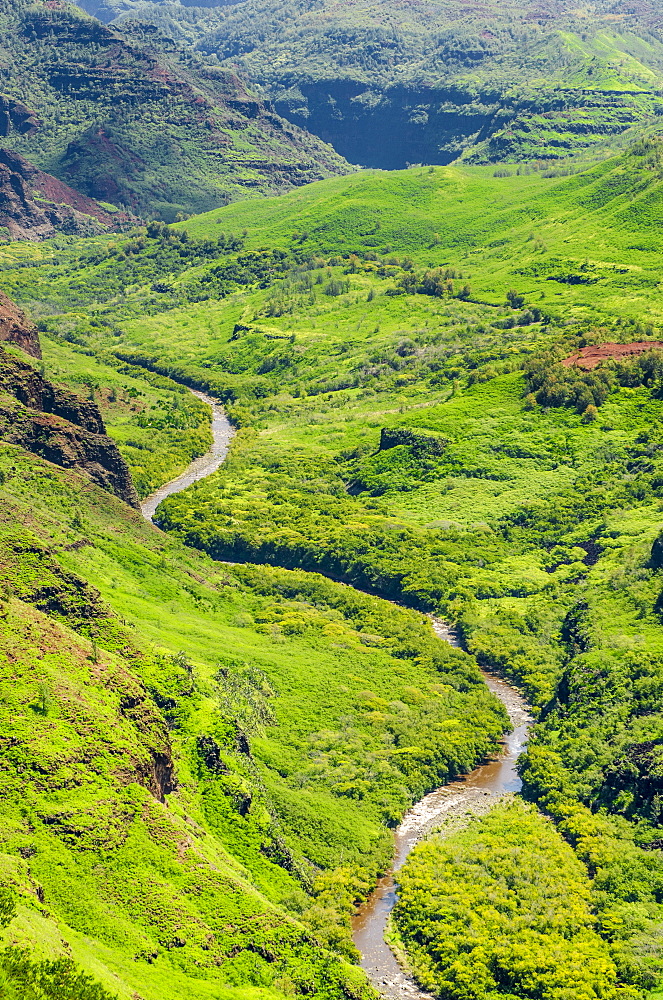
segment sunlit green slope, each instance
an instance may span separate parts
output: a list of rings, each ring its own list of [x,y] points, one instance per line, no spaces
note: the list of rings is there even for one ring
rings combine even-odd
[[[522,686],[538,717],[524,769],[526,794],[547,809],[592,880],[588,905],[620,982],[640,996],[655,995],[663,979],[661,952],[660,758],[662,649],[661,572],[650,551],[663,523],[661,308],[657,243],[661,193],[660,145],[654,140],[583,174],[563,179],[535,173],[496,177],[484,168],[373,172],[317,184],[277,200],[231,206],[167,230],[156,224],[127,236],[2,249],[3,285],[33,309],[45,332],[45,369],[94,377],[97,401],[121,375],[139,387],[139,367],[209,389],[224,399],[239,429],[228,463],[214,476],[162,504],[158,519],[169,535],[144,535],[158,549],[148,567],[127,534],[116,550],[104,540],[63,555],[155,646],[177,653],[183,623],[206,698],[215,676],[207,659],[235,644],[278,689],[283,711],[277,729],[253,736],[252,753],[294,859],[326,859],[345,838],[333,825],[317,832],[309,817],[320,802],[358,837],[344,852],[370,850],[377,864],[387,841],[381,823],[404,803],[390,767],[383,771],[377,735],[394,724],[387,678],[404,683],[398,702],[438,706],[419,623],[402,647],[392,647],[383,612],[371,625],[347,594],[301,572],[316,571],[409,604],[445,615],[456,624],[470,653]],[[221,599],[195,587],[196,610],[171,590],[170,548],[184,541],[234,568],[188,554],[195,575],[220,587]],[[585,372],[558,363],[589,344],[642,342],[643,352]],[[415,795],[429,771],[409,768],[409,751],[425,750],[427,766],[450,770],[416,728],[403,734],[399,767]],[[339,687],[332,720],[317,699],[318,679],[290,672],[302,663],[318,662]],[[142,401],[160,422],[173,409],[171,390],[155,381]],[[110,425],[130,460],[139,461],[128,430],[137,416],[127,405]],[[349,736],[343,720],[353,704],[355,698],[372,735]],[[269,896],[255,853],[241,847],[255,887]],[[308,643],[310,606],[323,615],[314,652]],[[422,703],[404,682],[422,668]],[[462,725],[462,753],[477,747],[476,732]],[[461,704],[486,708],[473,684]],[[272,566],[256,572],[242,563]]]
[[[504,726],[503,711],[481,683],[471,658],[442,644],[421,617],[305,574],[220,568],[144,523],[140,515],[78,477],[5,445],[0,456],[3,511],[0,533],[2,713],[5,745],[1,792],[0,881],[14,892],[20,911],[7,930],[7,943],[28,946],[33,959],[70,956],[118,997],[178,998],[182,996],[254,998],[314,990],[322,997],[372,996],[362,974],[348,964],[354,953],[347,930],[350,905],[389,858],[389,826],[414,798],[486,754]]]

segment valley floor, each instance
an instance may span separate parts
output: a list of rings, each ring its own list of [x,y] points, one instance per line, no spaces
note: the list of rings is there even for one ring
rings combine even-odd
[[[573,178],[493,177],[482,168],[370,172],[320,183],[278,199],[231,206],[168,229],[1,250],[2,284],[34,311],[44,348],[34,376],[79,390],[79,422],[98,407],[143,499],[210,447],[209,413],[180,382],[218,397],[238,431],[219,470],[160,503],[156,529],[94,479],[99,469],[51,461],[72,414],[49,417],[5,378],[1,403],[32,432],[0,449],[3,711],[6,766],[2,769],[2,884],[8,888],[6,975],[42,982],[45,997],[59,973],[43,961],[69,956],[108,993],[124,998],[320,996],[324,1000],[373,997],[352,941],[350,915],[390,864],[393,830],[412,803],[492,755],[509,720],[478,669],[501,673],[526,695],[537,718],[521,764],[522,794],[458,831],[422,843],[399,874],[401,894],[391,931],[421,985],[445,1000],[529,996],[543,1000],[656,997],[663,981],[661,837],[662,679],[663,373],[657,252],[661,151],[654,140]],[[588,370],[559,363],[590,345],[643,343],[643,353]],[[464,649],[453,649],[431,632],[431,612],[455,624]],[[94,985],[73,984],[71,1000],[106,998]],[[31,950],[22,972],[11,971],[23,944]],[[5,371],[15,371],[18,349],[6,345]]]

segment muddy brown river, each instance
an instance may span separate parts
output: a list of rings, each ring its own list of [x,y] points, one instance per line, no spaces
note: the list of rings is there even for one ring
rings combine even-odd
[[[353,940],[361,955],[361,964],[375,987],[390,1000],[429,1000],[429,995],[422,992],[400,966],[384,938],[388,921],[397,899],[397,872],[415,845],[445,820],[470,814],[479,815],[488,811],[501,796],[519,791],[522,785],[516,769],[516,762],[524,749],[532,720],[524,700],[511,686],[497,677],[483,673],[488,688],[505,704],[513,729],[503,740],[503,752],[465,776],[425,796],[408,811],[394,835],[394,860],[391,872],[379,880],[374,891],[353,919]],[[219,402],[201,392],[191,390],[198,398],[212,406],[212,424],[213,444],[209,452],[192,462],[183,474],[161,487],[140,505],[146,520],[152,520],[159,502],[215,472],[225,459],[235,432]],[[460,644],[453,632],[441,619],[432,618],[432,627],[440,638],[455,646]]]

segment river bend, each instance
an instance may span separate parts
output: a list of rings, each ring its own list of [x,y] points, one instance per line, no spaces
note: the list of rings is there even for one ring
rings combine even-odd
[[[483,673],[488,688],[505,704],[513,729],[504,739],[502,752],[464,777],[428,794],[408,811],[394,834],[394,860],[392,870],[378,881],[375,889],[353,919],[353,939],[361,955],[361,964],[374,986],[389,1000],[431,1000],[401,968],[385,939],[389,917],[397,900],[397,873],[416,844],[443,822],[451,818],[486,813],[503,795],[520,791],[521,781],[516,769],[516,762],[524,749],[532,720],[524,700],[511,686],[493,675]],[[226,458],[235,431],[219,402],[201,392],[190,390],[199,398],[211,406],[213,445],[209,452],[193,461],[182,475],[161,487],[141,503],[141,511],[149,522],[161,501],[216,471]],[[440,638],[455,646],[460,644],[453,632],[441,619],[432,618],[432,627]]]
[[[480,815],[488,811],[502,796],[520,791],[521,781],[516,769],[516,763],[526,746],[528,731],[532,721],[524,700],[510,685],[498,678],[484,672],[483,676],[488,688],[505,704],[513,730],[504,739],[502,752],[464,777],[428,794],[408,811],[394,834],[395,849],[392,870],[378,881],[375,889],[353,919],[353,940],[361,955],[361,964],[375,987],[390,1000],[430,1000],[430,995],[423,993],[402,969],[384,937],[390,915],[397,901],[397,874],[413,847],[445,820],[470,814]],[[459,645],[457,638],[443,621],[433,618],[432,627],[439,637],[455,646]]]
[[[218,401],[200,391],[190,390],[196,397],[212,407],[212,422],[211,426],[213,441],[211,449],[204,455],[194,460],[180,476],[162,486],[141,503],[141,511],[148,521],[152,519],[159,504],[170,495],[180,492],[195,482],[208,476],[218,469],[227,456],[231,440],[236,432]]]

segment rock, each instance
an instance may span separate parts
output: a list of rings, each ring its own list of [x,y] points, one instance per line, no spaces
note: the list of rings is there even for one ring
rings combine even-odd
[[[15,344],[28,354],[38,359],[42,357],[37,328],[25,315],[4,293],[0,292],[0,341],[9,342]]]
[[[113,440],[107,436],[101,415],[95,403],[82,399],[71,392],[47,381],[28,363],[15,358],[0,348],[0,437],[64,468],[74,469],[88,475],[96,484],[113,493],[132,507],[139,508],[139,502],[129,471]]]
[[[148,786],[152,794],[161,802],[165,802],[165,797],[176,789],[177,783],[174,766],[169,745],[164,752],[158,752],[154,751],[152,755],[153,763],[153,769]]]
[[[6,137],[13,130],[22,135],[29,135],[37,131],[41,126],[42,122],[37,114],[20,101],[14,99],[6,95],[0,95],[0,137]]]
[[[199,754],[208,770],[220,774],[225,774],[229,773],[229,769],[220,758],[220,748],[216,741],[211,737],[207,735],[202,735],[197,738],[197,749]]]
[[[0,226],[4,227],[9,238],[13,240],[27,240],[40,241],[54,236],[57,232],[44,210],[36,205],[22,177],[13,171],[5,163],[0,163]]]
[[[657,569],[663,567],[663,532],[657,536],[652,545],[650,562],[652,567]]]
[[[40,170],[19,154],[5,149],[0,149],[0,227],[4,227],[10,239],[38,241],[53,237],[58,231],[73,235],[90,236],[128,224],[130,217],[125,213],[111,213],[102,208],[96,201],[74,190],[60,180]]]

